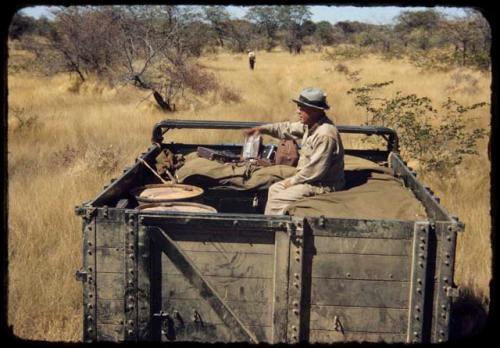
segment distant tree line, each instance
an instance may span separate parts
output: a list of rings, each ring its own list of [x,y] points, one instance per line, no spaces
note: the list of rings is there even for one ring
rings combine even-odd
[[[467,9],[466,16],[459,19],[449,19],[433,9],[421,11],[402,11],[393,25],[379,25],[350,21],[343,21],[333,24],[326,21],[315,22],[311,20],[310,6],[295,5],[290,6],[250,6],[242,19],[234,19],[224,6],[91,6],[65,7],[54,11],[52,19],[43,18],[35,19],[19,13],[14,16],[9,31],[9,37],[20,41],[23,47],[35,53],[39,62],[52,72],[67,71],[75,74],[83,81],[90,75],[95,74],[113,81],[127,81],[141,88],[150,89],[158,102],[165,110],[172,110],[172,99],[187,88],[201,93],[215,87],[210,79],[196,63],[195,57],[222,49],[238,52],[244,52],[249,49],[270,51],[279,46],[293,54],[300,54],[305,46],[319,51],[326,47],[342,47],[356,50],[362,54],[369,52],[379,53],[391,57],[420,54],[426,57],[431,50],[446,50],[445,63],[488,69],[490,65],[491,34],[488,23],[479,12]]]
[[[379,25],[363,23],[355,21],[343,21],[332,24],[328,21],[312,22],[310,6],[295,5],[291,6],[250,6],[242,19],[234,19],[224,6],[197,6],[187,7],[171,6],[171,10],[167,11],[157,6],[134,7],[134,12],[141,12],[141,21],[171,24],[174,15],[176,23],[186,22],[189,29],[184,34],[193,42],[188,44],[193,54],[200,55],[204,49],[225,48],[235,52],[243,52],[248,49],[270,51],[279,45],[294,54],[300,53],[303,45],[312,45],[319,50],[323,47],[342,44],[351,45],[387,54],[401,54],[408,50],[415,50],[425,52],[435,48],[453,48],[453,59],[457,64],[488,68],[490,52],[491,34],[488,23],[480,13],[474,10],[466,9],[466,16],[458,19],[448,19],[442,14],[432,9],[421,11],[404,11],[397,17],[393,25]],[[77,16],[97,16],[96,13],[112,14],[118,18],[123,18],[124,14],[130,12],[125,6],[112,6],[74,9],[70,7],[57,11],[54,20],[50,21],[46,18],[35,19],[21,14],[16,14],[11,24],[9,36],[13,39],[17,39],[26,34],[40,35],[50,38],[52,33],[67,34],[62,32],[68,29],[66,19]],[[178,16],[190,13],[187,19]],[[123,21],[113,23],[119,27]]]

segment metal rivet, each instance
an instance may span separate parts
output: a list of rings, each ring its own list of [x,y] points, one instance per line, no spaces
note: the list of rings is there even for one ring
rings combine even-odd
[[[128,330],[128,334],[131,335],[133,334],[133,330]]]
[[[93,318],[90,314],[88,317],[87,315],[87,320],[92,321],[93,319]]]
[[[440,330],[439,332],[441,336],[445,336],[443,335],[445,334],[443,330]]]
[[[291,337],[295,340],[297,340],[297,336],[295,335],[294,335]]]
[[[88,246],[92,246],[92,242],[90,241],[88,241]]]
[[[90,332],[94,331],[93,330],[92,327],[89,327],[87,331]]]
[[[300,257],[296,257],[295,259],[298,263],[300,261]]]
[[[132,268],[130,268],[129,271],[130,274],[133,274],[134,273],[134,269]]]
[[[297,331],[297,327],[294,325],[292,325],[292,330]]]
[[[419,258],[424,259],[425,258],[423,253],[419,253]]]
[[[293,285],[297,288],[299,288],[299,283],[298,282],[294,282]]]
[[[298,307],[298,301],[293,301],[293,305],[296,307]]]
[[[451,255],[448,253],[447,253],[444,255],[448,258],[450,258]]]
[[[92,272],[92,267],[88,267],[88,271],[91,272]]]
[[[127,282],[131,285],[133,285],[133,283],[134,283],[132,279]]]
[[[417,282],[418,284],[422,284],[422,280],[419,278],[417,278]]]
[[[129,296],[128,299],[130,301],[134,301],[134,297],[133,296]]]
[[[423,225],[420,230],[422,231],[420,232],[425,232],[426,230],[426,229]]]
[[[442,306],[441,304],[441,308],[444,310],[447,308],[446,305],[443,304]]]
[[[426,238],[422,236],[420,239],[421,242],[424,243],[426,239],[424,239]]]
[[[415,337],[418,337],[419,335],[420,334],[416,331],[413,332],[413,333]]]
[[[129,258],[132,259],[134,259],[134,254],[129,254]]]
[[[425,248],[425,244],[421,243],[422,244],[419,244],[420,249],[424,250]]]
[[[424,265],[423,262],[419,262],[419,265],[422,269]]]
[[[129,320],[128,323],[128,324],[132,326],[134,324],[133,320]]]
[[[351,277],[351,274],[350,273],[346,273],[346,277],[349,278]]]
[[[296,254],[300,255],[300,249],[296,249]]]
[[[447,266],[451,265],[450,264],[449,261],[446,261],[445,264]]]
[[[447,230],[448,228],[448,231],[452,232],[451,231],[453,230],[452,226],[448,226]]]
[[[438,338],[438,342],[442,342],[444,341],[440,338],[439,340]]]
[[[415,309],[416,311],[420,311],[420,307],[417,305],[416,304]]]
[[[296,316],[297,315],[299,314],[299,311],[296,309],[294,309],[293,312]]]
[[[417,319],[417,321],[421,319],[420,318],[419,315],[415,315],[414,317],[416,321]]]
[[[298,273],[294,273],[294,277],[297,279],[299,279],[299,274]]]
[[[448,282],[448,278],[446,277],[444,277],[443,280],[446,284]]]
[[[302,227],[302,223],[300,222],[298,222],[297,225],[299,228]]]
[[[89,303],[87,306],[90,310],[91,309],[93,308],[93,305]]]
[[[416,288],[417,293],[421,293],[421,288],[417,287],[419,288]]]
[[[451,241],[451,236],[449,235],[447,235],[447,240],[450,241]]]
[[[442,315],[441,315],[444,320],[446,317],[446,313],[442,313]]]
[[[92,251],[90,249],[88,252],[88,255],[92,255]]]
[[[239,222],[237,221],[239,220],[235,220],[233,223],[234,226],[237,226]]]

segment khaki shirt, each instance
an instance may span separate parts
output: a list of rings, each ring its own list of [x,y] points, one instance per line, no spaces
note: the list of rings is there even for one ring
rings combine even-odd
[[[338,131],[332,121],[325,116],[319,120],[317,124],[310,129],[305,125],[300,122],[284,122],[269,124],[262,126],[262,133],[266,134],[282,139],[297,139],[302,137],[301,149],[296,174],[290,178],[292,185],[306,183],[317,186],[329,187],[337,191],[342,189],[345,185],[344,168],[344,151],[341,139]]]

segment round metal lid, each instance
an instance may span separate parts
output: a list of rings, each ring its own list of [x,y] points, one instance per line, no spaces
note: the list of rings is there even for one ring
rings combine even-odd
[[[141,205],[137,208],[141,211],[176,212],[211,213],[217,213],[216,209],[210,206],[202,204],[191,202],[173,202],[169,203],[153,203]]]
[[[190,185],[180,184],[175,184],[155,184],[147,185],[133,189],[130,193],[135,196],[137,200],[141,202],[152,203],[167,202],[187,200],[200,196],[204,192],[202,188]]]

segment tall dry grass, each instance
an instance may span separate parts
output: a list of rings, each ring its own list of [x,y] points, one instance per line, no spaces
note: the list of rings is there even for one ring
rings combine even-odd
[[[356,85],[393,80],[394,84],[383,91],[385,97],[393,96],[397,90],[429,97],[438,104],[450,96],[465,105],[490,99],[490,75],[467,70],[448,72],[421,72],[402,60],[387,62],[373,56],[343,63],[352,71],[359,70],[359,81],[354,81],[341,71],[334,71],[335,63],[323,61],[319,53],[308,53],[296,56],[283,52],[258,52],[256,70],[250,72],[244,55],[222,53],[202,58],[199,62],[213,72],[220,84],[242,97],[240,102],[224,102],[220,94],[212,93],[202,96],[187,95],[186,101],[179,104],[180,112],[165,115],[156,108],[147,93],[128,87],[112,87],[91,81],[81,84],[67,76],[43,77],[17,70],[9,75],[8,159],[9,291],[8,321],[17,336],[28,339],[59,341],[79,341],[82,333],[82,308],[81,285],[72,277],[81,264],[81,220],[74,213],[75,206],[94,197],[106,183],[148,147],[152,128],[155,123],[165,118],[276,121],[295,119],[295,107],[290,100],[305,86],[318,86],[326,90],[332,108],[329,114],[338,124],[358,125],[366,120],[363,112],[354,106],[353,97],[345,93]],[[468,288],[486,304],[489,298],[488,283],[491,277],[489,162],[486,152],[487,140],[480,143],[480,155],[468,159],[461,165],[458,179],[453,181],[427,174],[422,177],[426,185],[433,188],[449,211],[459,216],[466,225],[466,231],[458,238],[456,280],[459,285]],[[168,141],[216,142],[233,140],[241,141],[241,134],[177,131]],[[490,114],[487,107],[476,113],[479,118],[470,120],[471,124],[489,129]],[[462,89],[462,80],[456,77],[465,75],[476,79],[474,90]],[[357,140],[345,139],[347,147],[357,145]]]

